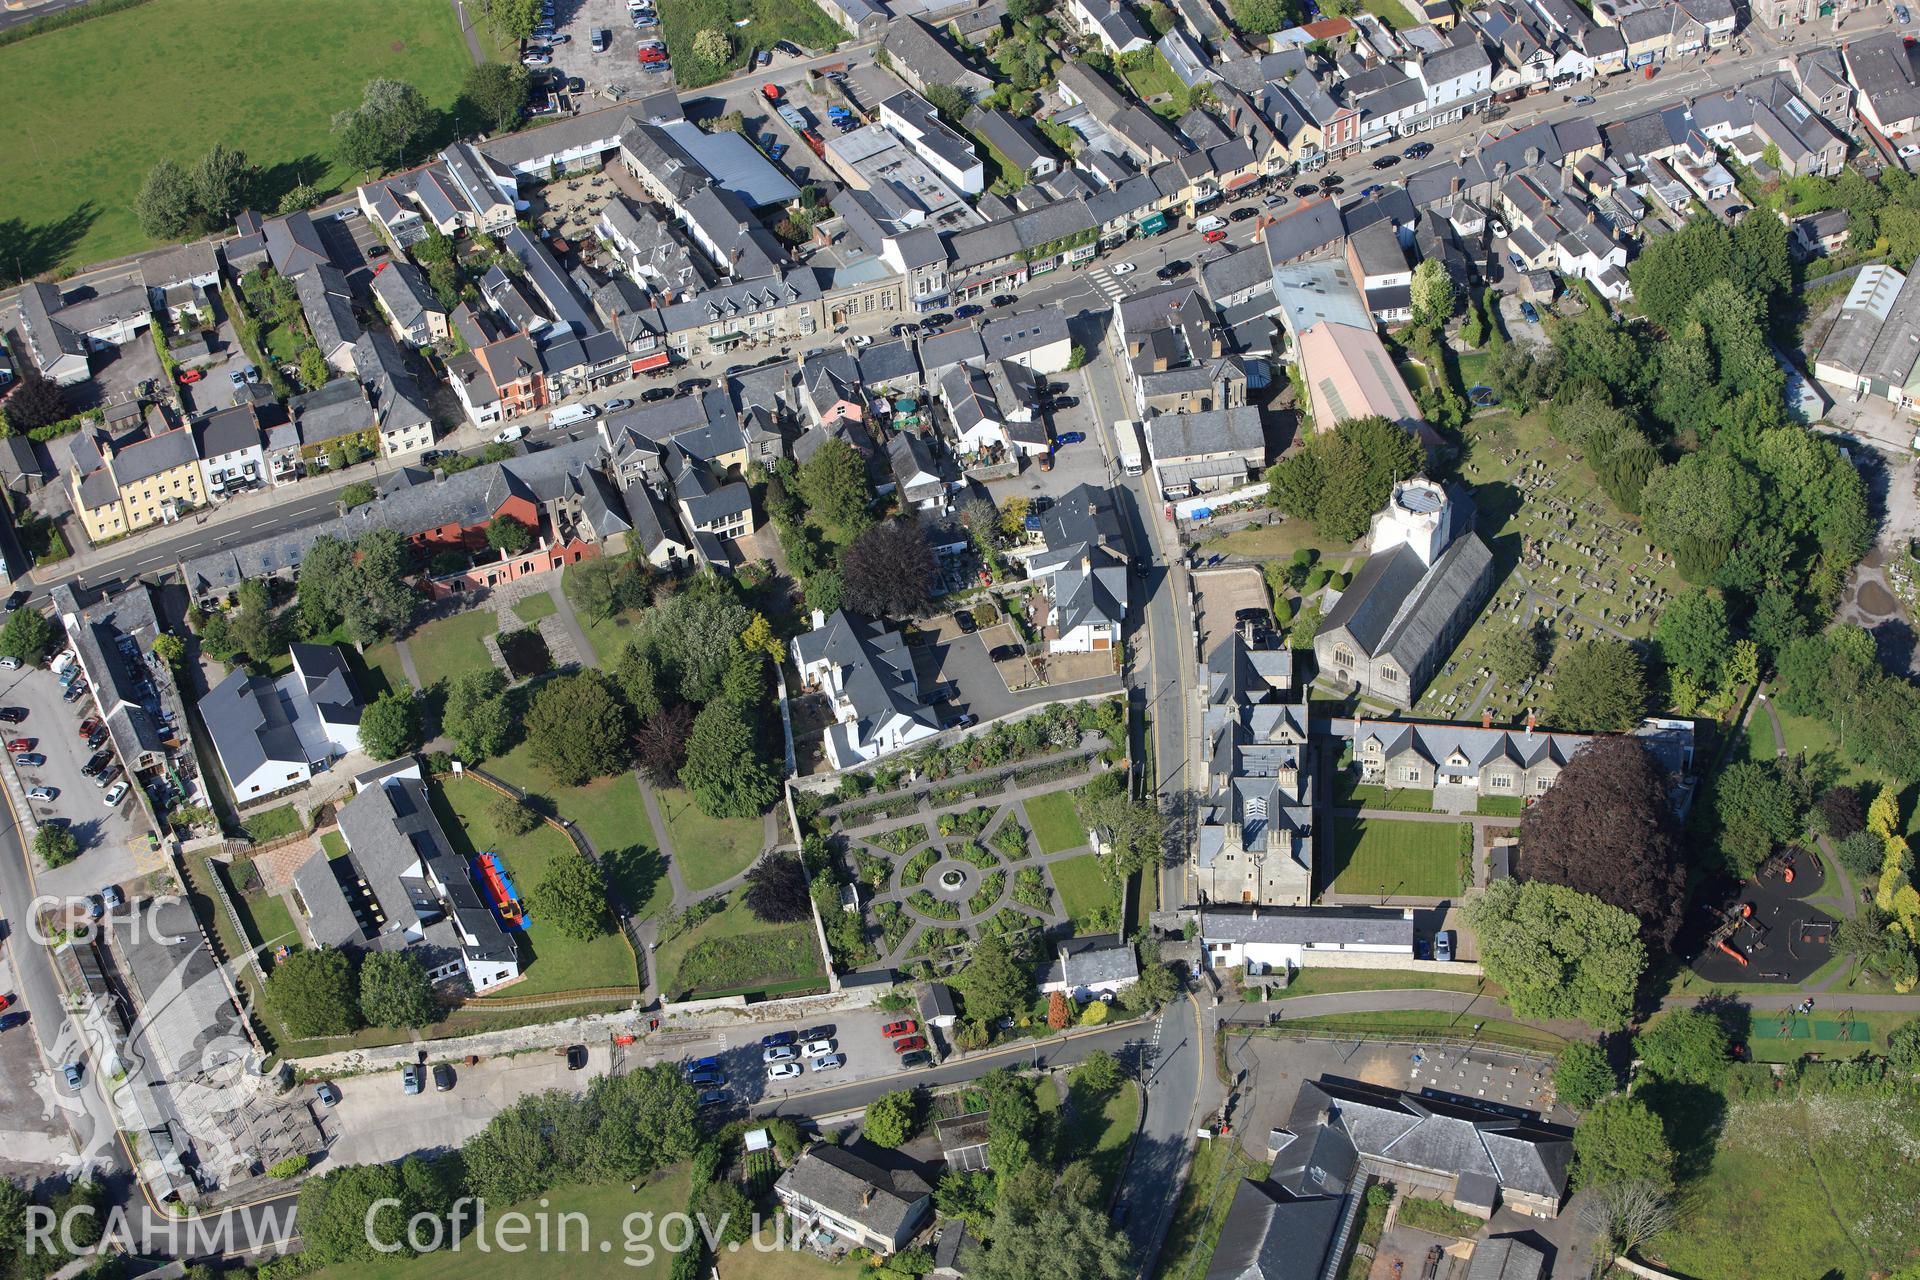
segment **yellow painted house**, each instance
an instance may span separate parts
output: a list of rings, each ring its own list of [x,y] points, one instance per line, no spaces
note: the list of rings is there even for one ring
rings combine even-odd
[[[107,436],[84,433],[74,439],[71,450],[74,465],[69,475],[75,507],[90,541],[96,544],[160,523],[171,522],[187,511],[206,505],[207,500],[194,433],[184,426],[117,443]]]

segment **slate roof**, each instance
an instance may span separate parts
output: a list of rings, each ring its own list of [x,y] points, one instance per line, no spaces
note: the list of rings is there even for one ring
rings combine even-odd
[[[373,277],[373,292],[403,330],[411,330],[422,324],[429,313],[444,313],[445,309],[428,287],[423,273],[409,262],[393,260]]]
[[[1297,907],[1224,908],[1208,907],[1200,910],[1198,936],[1211,941],[1275,945],[1316,943],[1323,946],[1335,944],[1406,947],[1410,954],[1413,936],[1413,921],[1402,909],[1358,907]]]
[[[1276,267],[1302,258],[1336,244],[1343,238],[1345,232],[1338,204],[1331,199],[1319,197],[1298,205],[1294,210],[1269,224],[1261,235],[1270,261]]]
[[[110,471],[121,487],[197,461],[199,456],[192,431],[186,428],[177,428],[158,433],[120,448],[111,460]]]
[[[1477,582],[1492,563],[1491,551],[1476,532],[1457,538],[1428,568],[1407,543],[1370,558],[1322,624],[1320,635],[1346,626],[1357,644],[1371,656],[1390,655],[1408,672],[1420,670],[1421,661],[1439,645],[1454,614],[1477,603],[1472,599]]]
[[[260,447],[262,439],[257,412],[250,403],[218,411],[204,419],[195,428],[199,435],[200,456],[209,459]]]
[[[806,665],[825,660],[841,670],[841,686],[859,718],[854,725],[837,727],[852,731],[857,745],[870,741],[874,731],[895,714],[935,729],[939,727],[936,715],[920,699],[911,654],[899,632],[884,624],[837,609],[817,628],[793,638],[792,646],[797,664]]]
[[[931,1194],[926,1182],[910,1171],[887,1171],[840,1147],[817,1143],[807,1149],[779,1180],[780,1186],[881,1237],[894,1239],[918,1217],[920,1204]]]
[[[1573,1153],[1570,1131],[1479,1107],[1463,1099],[1442,1099],[1325,1077],[1303,1084],[1293,1112],[1296,1120],[1304,1115],[1325,1116],[1324,1125],[1342,1130],[1362,1157],[1449,1176],[1486,1175],[1505,1193],[1521,1193],[1556,1201],[1564,1195]]]
[[[150,289],[164,290],[176,284],[211,276],[217,279],[219,272],[218,254],[210,241],[195,241],[147,256],[141,260],[140,267],[145,284]]]
[[[353,312],[350,289],[344,275],[329,263],[321,263],[295,279],[295,288],[314,340],[323,355],[333,358],[339,347],[353,344],[361,334],[361,327]]]
[[[294,277],[321,265],[331,263],[325,247],[309,214],[303,210],[266,221],[262,228],[268,253],[276,271],[283,276]]]
[[[1043,976],[1042,984],[1063,983],[1072,988],[1089,988],[1112,984],[1121,984],[1139,978],[1138,959],[1132,944],[1115,933],[1079,937],[1063,940],[1058,946],[1056,957]]]
[[[1319,1280],[1326,1270],[1347,1205],[1343,1196],[1295,1197],[1272,1182],[1241,1181],[1237,1188],[1204,1280]]]
[[[1466,1275],[1466,1280],[1538,1280],[1544,1273],[1545,1259],[1540,1251],[1513,1236],[1485,1239],[1475,1245]]]
[[[288,410],[292,423],[298,428],[300,444],[313,445],[372,427],[372,413],[364,389],[356,376],[335,377],[314,391],[294,396],[288,402]]]
[[[1258,456],[1264,462],[1265,440],[1259,408],[1250,404],[1232,408],[1180,414],[1160,414],[1148,419],[1146,423],[1150,451],[1157,466],[1209,454],[1226,452]]]

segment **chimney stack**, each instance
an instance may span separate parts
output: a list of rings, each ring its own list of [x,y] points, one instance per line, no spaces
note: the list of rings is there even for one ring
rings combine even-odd
[[[1526,732],[1530,738],[1536,728],[1537,718],[1534,712],[1530,710],[1526,718]]]
[[[1492,725],[1492,712],[1490,708],[1483,709],[1481,728],[1486,729],[1490,729]]]

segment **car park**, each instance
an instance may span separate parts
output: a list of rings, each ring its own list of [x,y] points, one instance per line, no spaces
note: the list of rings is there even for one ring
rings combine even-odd
[[[788,1061],[768,1065],[766,1069],[767,1077],[770,1081],[795,1078],[800,1076],[804,1073],[804,1069],[798,1062]]]
[[[14,758],[19,767],[37,768],[46,766],[46,756],[36,752],[17,753]]]
[[[718,1056],[707,1056],[685,1064],[684,1069],[689,1076],[699,1072],[708,1071],[716,1071],[720,1069],[720,1062]]]
[[[809,1064],[812,1071],[821,1072],[842,1069],[846,1064],[846,1058],[844,1054],[830,1053],[812,1059]]]
[[[78,736],[83,740],[90,737],[95,731],[101,727],[101,722],[98,717],[90,716],[81,722],[78,728]]]
[[[94,778],[94,785],[98,788],[104,789],[119,778],[124,771],[122,767],[116,762]]]
[[[882,1036],[889,1039],[912,1034],[918,1031],[917,1023],[911,1019],[903,1019],[884,1025],[881,1031]]]
[[[130,789],[130,784],[124,780],[116,783],[105,792],[104,803],[110,808],[117,806],[125,797]]]
[[[410,1063],[403,1066],[403,1092],[409,1096],[422,1094],[424,1086],[423,1072],[419,1064]]]
[[[790,1045],[780,1045],[763,1050],[763,1062],[769,1064],[785,1062],[795,1060],[800,1056],[798,1050]]]
[[[892,1045],[893,1051],[897,1054],[904,1053],[915,1050],[921,1050],[927,1048],[927,1041],[923,1036],[913,1035],[894,1040]]]
[[[77,680],[66,688],[63,694],[63,701],[74,702],[87,694],[89,687],[84,680]]]

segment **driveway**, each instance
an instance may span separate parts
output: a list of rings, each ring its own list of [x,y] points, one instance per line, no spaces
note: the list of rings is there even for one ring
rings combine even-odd
[[[33,739],[33,752],[46,757],[46,765],[15,770],[22,791],[39,784],[56,789],[54,800],[30,802],[38,821],[64,817],[80,845],[81,855],[62,868],[36,871],[36,886],[42,895],[79,896],[96,892],[105,884],[124,884],[137,873],[131,842],[146,839],[136,820],[138,799],[129,793],[113,811],[104,806],[103,791],[81,772],[91,753],[77,734],[78,725],[96,710],[91,696],[72,703],[63,702],[59,681],[46,669],[24,668],[15,672],[0,672],[0,702],[28,710],[27,720],[17,726],[5,726],[9,736]]]
[[[530,1053],[484,1061],[475,1065],[454,1064],[455,1087],[447,1093],[434,1092],[430,1081],[424,1093],[411,1096],[404,1093],[400,1071],[391,1070],[336,1082],[343,1099],[335,1109],[321,1114],[328,1133],[338,1132],[326,1159],[329,1164],[381,1164],[412,1154],[459,1147],[481,1131],[494,1116],[525,1095],[551,1090],[583,1095],[592,1079],[609,1073],[610,1051],[606,1044],[590,1046],[587,1068],[569,1072],[562,1056],[552,1053]]]
[[[987,646],[978,633],[962,634],[950,615],[940,618],[937,624],[923,628],[923,633],[931,637],[927,642],[913,646],[914,664],[923,692],[947,681],[956,684],[959,694],[949,704],[953,715],[970,712],[983,722],[1004,716],[1028,704],[1021,696],[1010,692],[996,665],[989,658]]]
[[[1516,341],[1525,340],[1541,346],[1547,345],[1548,339],[1543,326],[1538,323],[1528,321],[1523,315],[1520,305],[1522,300],[1513,291],[1500,294],[1499,309],[1502,322],[1510,339]]]

